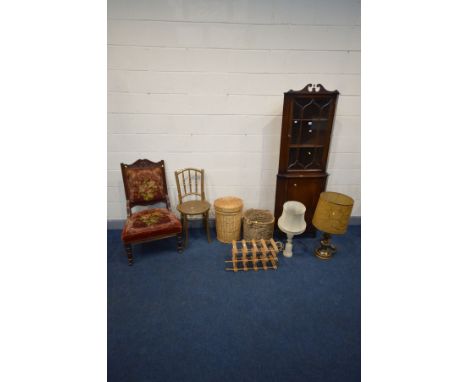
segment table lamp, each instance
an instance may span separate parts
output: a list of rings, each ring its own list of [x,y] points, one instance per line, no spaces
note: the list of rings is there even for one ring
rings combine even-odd
[[[318,203],[311,223],[318,229],[323,231],[323,236],[320,242],[320,247],[315,250],[315,255],[321,259],[330,259],[333,253],[336,252],[336,247],[331,244],[331,234],[343,234],[346,232],[354,201],[351,197],[337,192],[321,192]]]
[[[305,231],[306,227],[306,223],[304,218],[306,207],[301,203],[297,201],[287,201],[283,206],[283,212],[281,216],[278,220],[278,225],[279,229],[287,235],[287,242],[283,254],[286,257],[292,257],[292,242],[293,236],[301,234]]]

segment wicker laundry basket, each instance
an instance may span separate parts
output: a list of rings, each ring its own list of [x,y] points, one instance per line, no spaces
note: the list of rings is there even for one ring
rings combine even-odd
[[[267,210],[249,209],[245,211],[243,218],[243,236],[244,240],[259,240],[263,239],[268,240],[272,238],[273,234],[275,218],[271,212]]]
[[[243,202],[242,199],[235,197],[230,196],[217,199],[214,201],[214,205],[216,218],[216,225],[217,239],[224,243],[230,243],[234,240],[240,240],[241,226]]]

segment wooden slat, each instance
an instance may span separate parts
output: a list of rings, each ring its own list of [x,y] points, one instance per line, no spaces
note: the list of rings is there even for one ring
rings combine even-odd
[[[256,245],[255,240],[253,240],[251,241],[252,245],[252,259],[253,267],[255,271],[258,271],[257,260],[257,256],[256,256],[258,249]]]
[[[266,246],[265,242],[263,239],[259,242],[261,242],[261,249],[262,255],[261,262],[262,260],[263,269],[266,270],[268,269],[267,262],[267,254],[268,250]]]
[[[177,189],[178,193],[178,197],[179,203],[180,205],[182,202],[182,198],[180,184],[179,178],[180,174],[177,170],[175,173]]]
[[[269,254],[269,259],[274,269],[278,268],[277,267],[276,262],[277,264],[277,259],[275,249],[274,251],[273,245],[269,250],[270,256]],[[273,242],[275,246],[276,248],[276,243]],[[271,242],[274,239],[271,239],[270,244]]]
[[[237,243],[234,239],[232,242],[232,250],[233,254],[237,254],[238,253],[237,244]]]
[[[192,193],[192,184],[191,175],[191,171],[189,168],[188,173],[189,185],[189,189],[190,191],[188,192]]]
[[[182,176],[184,191],[184,195],[187,194],[186,184],[185,175],[185,171],[182,172]]]
[[[279,251],[278,247],[277,247],[276,243],[272,237],[270,240],[270,243],[276,253],[276,255]]]
[[[262,249],[263,247],[265,251],[268,252],[268,248],[264,239],[259,240],[261,241]]]
[[[242,240],[242,258],[244,269],[244,271],[246,271],[248,270],[247,263],[247,248],[245,240]]]
[[[247,244],[245,240],[243,240],[241,241],[243,249],[244,251],[244,248],[247,254],[248,251]]]
[[[204,198],[205,200],[204,187],[204,171],[205,170],[201,169],[201,180],[200,178],[201,184],[200,194],[203,200]]]

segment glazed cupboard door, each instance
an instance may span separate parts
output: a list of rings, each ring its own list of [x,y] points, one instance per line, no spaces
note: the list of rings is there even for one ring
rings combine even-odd
[[[313,98],[304,96],[302,97],[290,97],[291,107],[292,112],[288,122],[288,134],[289,142],[287,171],[325,171],[334,112],[335,106],[334,96],[318,96]]]

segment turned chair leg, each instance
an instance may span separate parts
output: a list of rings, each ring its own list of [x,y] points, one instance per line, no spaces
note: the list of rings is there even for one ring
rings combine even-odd
[[[177,233],[177,251],[180,253],[182,253],[184,247],[183,242],[182,232],[181,231],[178,235]]]
[[[127,255],[128,261],[128,265],[131,266],[133,265],[133,257],[132,248],[130,244],[125,244],[125,248]]]
[[[211,243],[210,231],[209,222],[209,212],[206,212],[204,215],[204,220],[206,231],[208,242]]]

